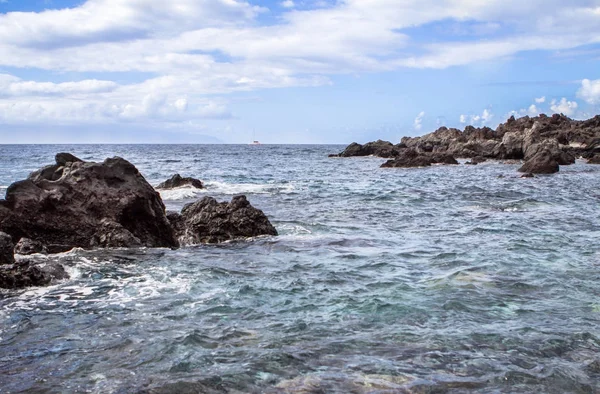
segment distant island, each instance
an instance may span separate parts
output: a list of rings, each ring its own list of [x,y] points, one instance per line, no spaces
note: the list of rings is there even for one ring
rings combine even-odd
[[[576,158],[585,158],[589,164],[600,164],[600,114],[588,120],[578,121],[561,114],[548,115],[542,114],[536,117],[527,116],[517,119],[513,116],[494,130],[488,127],[477,128],[469,125],[462,131],[455,128],[442,127],[435,131],[420,137],[403,137],[398,144],[380,140],[365,144],[351,143],[342,153],[329,155],[332,157],[376,156],[390,159],[381,167],[422,167],[434,164],[458,164],[455,158],[472,159],[466,163],[475,165],[490,159],[507,161],[522,160],[526,163],[518,170],[525,173],[551,174],[559,171],[560,165],[569,165],[575,163]]]

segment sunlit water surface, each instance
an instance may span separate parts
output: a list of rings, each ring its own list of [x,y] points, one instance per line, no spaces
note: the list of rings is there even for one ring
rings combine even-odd
[[[281,236],[217,245],[188,247],[177,250],[159,249],[75,251],[46,258],[63,262],[72,278],[47,288],[0,292],[0,392],[207,393],[301,392],[306,393],[479,393],[502,392],[585,393],[597,391],[600,386],[600,167],[578,163],[550,176],[519,180],[515,165],[488,163],[477,166],[448,166],[419,169],[380,169],[381,158],[331,159],[326,154],[342,150],[342,146],[165,146],[123,145],[33,146],[0,146],[0,196],[8,185],[43,165],[52,163],[55,152],[69,151],[86,160],[98,161],[118,154],[135,164],[153,186],[175,173],[203,179],[206,190],[182,189],[162,193],[168,209],[176,209],[207,194],[223,201],[242,193],[271,219]]]

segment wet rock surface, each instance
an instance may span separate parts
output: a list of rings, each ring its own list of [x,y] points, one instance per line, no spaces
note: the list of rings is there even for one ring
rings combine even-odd
[[[85,162],[68,153],[58,153],[56,157],[56,164],[45,167],[33,173],[25,180],[14,183],[7,190],[5,200],[0,200],[0,230],[5,232],[8,239],[19,240],[15,251],[20,254],[65,252],[75,247],[89,248],[124,247],[178,247],[180,239],[185,239],[185,244],[209,242],[210,243],[260,235],[276,235],[277,233],[262,211],[251,206],[245,196],[237,196],[229,203],[218,203],[212,198],[206,197],[197,202],[184,207],[179,220],[168,219],[161,197],[132,164],[119,157],[110,158],[101,163]],[[201,187],[201,181],[191,178],[183,178],[177,174],[163,184],[166,188],[187,185]],[[12,253],[13,245],[7,243],[5,248]]]
[[[181,177],[180,174],[175,174],[169,179],[164,182],[160,183],[157,187],[157,189],[171,189],[179,187],[187,186],[191,186],[199,189],[203,189],[203,184],[200,180],[190,177]]]
[[[64,251],[74,247],[118,247],[127,246],[172,247],[177,245],[172,229],[166,217],[164,205],[159,195],[132,164],[119,157],[110,158],[101,163],[84,162],[69,154],[59,153],[56,157],[56,163],[33,173],[25,180],[14,183],[7,190],[5,200],[0,200],[0,230],[9,234],[15,239],[27,238],[47,246],[49,252]]]
[[[46,286],[57,280],[70,278],[63,266],[57,263],[36,263],[29,261],[20,261],[12,264],[0,266],[0,288],[11,289],[18,289],[33,286]]]
[[[215,243],[238,239],[263,235],[278,235],[276,230],[262,211],[251,206],[245,196],[234,196],[231,202],[217,202],[213,197],[205,197],[197,202],[186,205],[179,214],[170,212],[168,217],[174,228],[179,242],[183,245],[188,245],[202,243]]]

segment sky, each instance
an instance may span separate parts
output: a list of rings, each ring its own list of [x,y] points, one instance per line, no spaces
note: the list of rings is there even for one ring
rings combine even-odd
[[[254,139],[266,143],[361,143],[380,138],[396,142],[403,136],[422,135],[443,126],[462,128],[467,125],[496,127],[510,116],[561,113],[580,120],[600,113],[600,0],[246,0],[0,0],[0,143],[248,143]]]

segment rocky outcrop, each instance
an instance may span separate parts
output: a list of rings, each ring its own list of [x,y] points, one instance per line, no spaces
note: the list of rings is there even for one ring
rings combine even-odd
[[[31,286],[42,286],[50,284],[54,279],[66,279],[68,275],[60,264],[54,263],[35,264],[29,261],[15,261],[14,252],[15,247],[11,236],[0,231],[0,288],[11,289],[16,289]]]
[[[164,182],[160,183],[157,187],[157,189],[171,189],[186,186],[191,186],[195,188],[202,189],[203,185],[201,181],[197,179],[190,177],[182,177],[178,174],[175,174],[169,179]]]
[[[382,168],[403,168],[426,167],[430,166],[433,164],[440,164],[457,165],[458,163],[455,158],[450,155],[442,153],[427,153],[419,152],[413,149],[404,149],[399,152],[399,156],[392,159],[381,165]]]
[[[520,172],[534,174],[551,174],[555,173],[559,171],[559,164],[552,156],[551,152],[547,151],[541,151],[531,158],[525,162],[523,166],[517,170]]]
[[[172,224],[180,244],[185,245],[204,243],[215,243],[249,237],[264,235],[277,235],[277,232],[262,211],[251,206],[244,195],[233,197],[230,203],[223,202],[219,203],[214,198],[206,197],[194,203],[188,204],[182,209],[181,214],[170,212],[168,217]]]
[[[336,156],[343,157],[366,156],[376,156],[386,158],[397,156],[399,152],[398,151],[403,147],[400,145],[394,145],[388,141],[377,140],[363,145],[354,142],[351,144],[342,152]]]
[[[70,277],[62,266],[56,263],[48,263],[36,264],[30,261],[21,261],[12,264],[0,266],[0,288],[11,289],[16,289],[33,286],[46,286],[57,280],[66,279]]]
[[[159,195],[132,164],[124,159],[117,157],[106,159],[103,163],[85,162],[69,154],[60,153],[56,157],[56,163],[33,173],[25,180],[14,183],[7,190],[5,200],[0,200],[0,230],[9,234],[16,240],[27,238],[42,243],[51,253],[68,250],[74,247],[105,247],[128,246],[171,247],[178,246],[173,231],[166,217],[164,205]]]
[[[235,196],[230,203],[218,203],[215,199],[207,197],[184,207],[181,213],[170,213],[168,217],[159,193],[151,186],[131,163],[119,157],[108,159],[101,163],[85,162],[68,153],[58,153],[56,157],[56,164],[45,167],[33,173],[25,180],[14,183],[6,190],[6,200],[0,200],[0,287],[13,288],[34,285],[44,285],[67,276],[59,264],[36,264],[25,261],[15,262],[14,253],[21,255],[64,252],[75,247],[87,248],[104,247],[177,247],[181,244],[213,243],[261,235],[277,235],[277,232],[263,212],[251,206],[245,196]],[[182,183],[194,185],[198,180],[176,176],[170,179],[172,187],[178,187]],[[18,240],[16,247],[12,240]]]
[[[390,142],[378,141],[362,145],[353,143],[338,156],[344,157],[373,155],[385,158],[394,158],[398,159],[387,163],[383,166],[427,166],[425,158],[415,159],[406,156],[406,150],[415,151],[420,154],[445,154],[455,157],[474,159],[521,160],[529,161],[543,153],[548,156],[548,164],[553,161],[561,165],[574,164],[576,157],[588,158],[590,163],[594,163],[600,155],[600,115],[584,121],[578,121],[559,114],[548,116],[542,114],[536,117],[510,118],[494,130],[488,127],[476,128],[468,125],[463,131],[453,128],[442,127],[432,133],[419,137],[403,137],[400,144],[394,145]],[[481,161],[472,160],[466,164],[476,164]],[[539,156],[535,162],[539,162]]]

